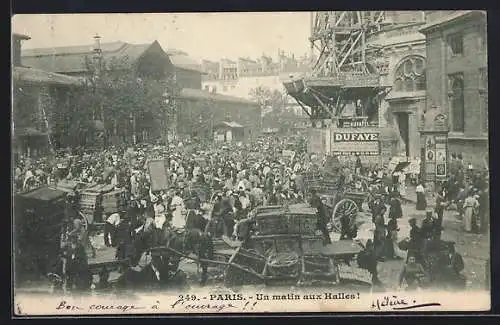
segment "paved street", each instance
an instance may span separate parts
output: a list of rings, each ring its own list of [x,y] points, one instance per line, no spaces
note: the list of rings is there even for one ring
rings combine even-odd
[[[444,241],[454,241],[456,244],[456,250],[462,255],[465,265],[464,273],[468,278],[467,286],[472,289],[485,289],[485,282],[487,262],[489,258],[489,235],[463,233],[461,220],[456,217],[456,211],[445,211],[443,223],[444,230],[442,237]],[[388,287],[397,289],[399,276],[401,270],[404,264],[404,260],[399,261],[387,261],[379,263],[379,276],[382,282]],[[407,203],[403,205],[403,218],[399,219],[398,224],[400,229],[398,241],[409,236],[410,228],[408,222],[412,217],[417,218],[419,224],[425,215],[425,211],[417,211],[414,203]],[[367,213],[363,213],[360,217],[365,221],[358,231],[358,238],[363,242],[373,238],[374,225],[371,221],[371,215]],[[332,239],[338,239],[339,234],[332,234]]]

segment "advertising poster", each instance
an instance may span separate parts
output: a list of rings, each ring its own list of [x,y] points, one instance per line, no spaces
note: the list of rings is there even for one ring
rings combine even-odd
[[[331,138],[331,151],[333,155],[344,156],[356,155],[367,156],[376,156],[380,154],[380,135],[378,131],[369,131],[369,132],[358,130],[333,130]]]

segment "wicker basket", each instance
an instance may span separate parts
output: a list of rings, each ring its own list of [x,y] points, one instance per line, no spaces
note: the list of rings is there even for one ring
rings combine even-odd
[[[279,253],[270,255],[267,259],[264,273],[267,277],[286,278],[294,278],[299,276],[300,272],[300,259],[299,255],[295,253],[288,252],[286,253]],[[284,255],[288,255],[291,257],[291,261],[284,263],[275,263],[274,261]]]

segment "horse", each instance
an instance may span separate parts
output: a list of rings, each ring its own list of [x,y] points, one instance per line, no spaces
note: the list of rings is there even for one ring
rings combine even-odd
[[[198,218],[192,213],[188,211],[188,216],[191,220],[190,227],[182,230],[171,229],[166,222],[162,229],[155,228],[152,224],[148,227],[144,227],[135,239],[135,246],[140,260],[144,260],[140,268],[131,268],[133,272],[125,275],[128,283],[147,283],[151,281],[161,284],[166,284],[177,272],[181,258],[194,254],[200,259],[208,260],[213,259],[214,253],[214,244],[211,236],[197,227],[205,228],[207,220],[202,217]],[[200,279],[200,284],[205,285],[208,279],[208,263],[200,260],[199,265],[202,271]]]
[[[254,229],[255,223],[254,219],[250,218],[246,218],[238,221],[235,225],[233,235],[236,239],[242,243],[242,247],[245,248],[249,248],[251,244],[249,240],[251,236],[251,234]]]
[[[160,232],[163,236],[160,241],[164,245],[160,249],[160,253],[154,255],[152,261],[154,265],[160,272],[160,277],[163,270],[170,271],[173,269],[177,269],[182,257],[187,257],[191,254],[195,254],[198,259],[209,260],[214,258],[214,244],[211,235],[197,228],[186,228],[183,230],[177,230],[166,227]],[[208,279],[208,261],[199,261],[198,265],[201,269],[200,285],[205,285]]]

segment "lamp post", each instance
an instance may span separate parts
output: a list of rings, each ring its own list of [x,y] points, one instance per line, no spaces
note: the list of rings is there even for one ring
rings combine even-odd
[[[168,143],[168,130],[169,112],[169,108],[171,104],[171,96],[169,92],[165,92],[164,94],[163,92],[163,110],[164,114],[161,125],[162,125],[162,132],[164,140],[164,143],[167,147]]]

